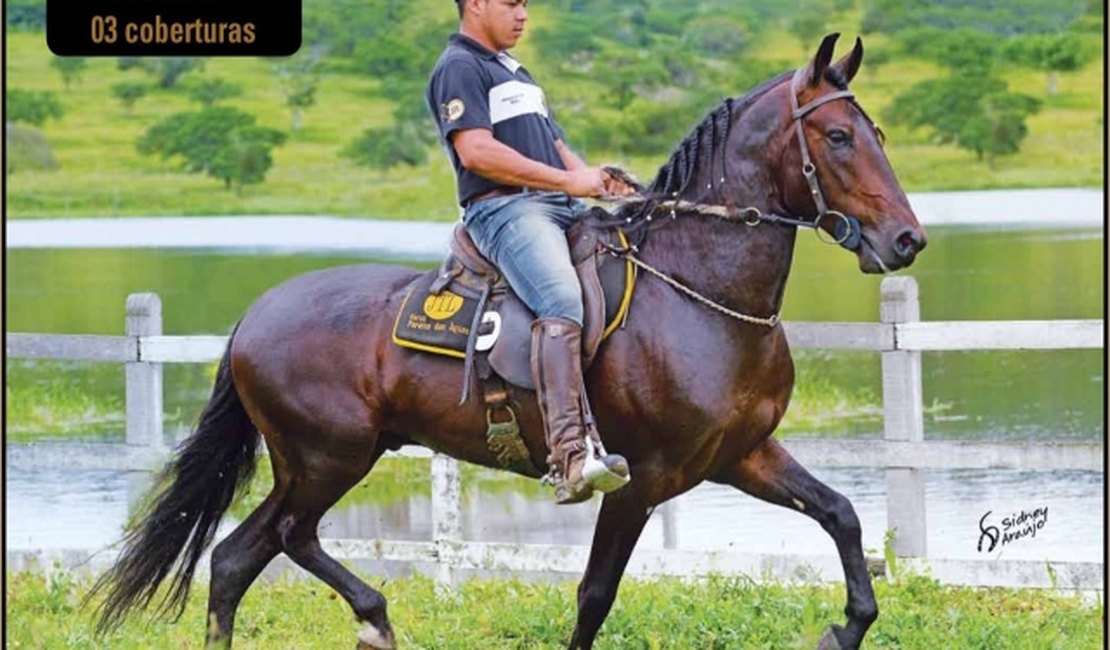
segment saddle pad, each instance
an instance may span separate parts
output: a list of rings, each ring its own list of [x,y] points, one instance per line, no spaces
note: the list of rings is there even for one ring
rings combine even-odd
[[[436,272],[423,274],[406,296],[395,322],[392,337],[395,344],[404,347],[464,359],[470,328],[479,302],[478,298],[465,296],[446,290],[436,294],[429,294],[429,287],[436,277]]]

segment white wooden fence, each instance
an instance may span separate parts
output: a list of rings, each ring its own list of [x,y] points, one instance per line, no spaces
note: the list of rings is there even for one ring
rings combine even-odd
[[[925,441],[924,436],[921,359],[922,351],[1105,348],[1103,320],[920,322],[917,284],[912,277],[888,277],[882,282],[880,323],[785,323],[785,329],[792,349],[875,350],[882,355],[884,440],[788,440],[783,443],[802,464],[823,467],[882,467],[887,475],[887,526],[897,532],[892,546],[901,566],[926,570],[942,582],[967,585],[1049,587],[1090,591],[1103,587],[1103,563],[1026,561],[960,560],[928,557],[926,546],[924,470],[968,468],[1104,471],[1102,443],[986,443]],[[127,470],[156,468],[166,459],[162,422],[162,363],[206,363],[221,358],[228,338],[220,336],[163,336],[160,299],[155,294],[134,294],[128,297],[125,336],[94,336],[6,333],[6,357],[124,362],[126,367],[126,443],[121,445],[60,443],[8,446],[7,461],[16,466],[59,466]],[[442,581],[450,582],[456,569],[496,569],[513,571],[578,572],[584,567],[589,547],[482,543],[462,540],[458,461],[438,454],[432,460],[433,539],[429,542],[344,539],[323,540],[326,548],[338,557],[434,563]],[[637,550],[628,569],[634,575],[702,575],[712,572],[740,572],[777,577],[820,575],[837,580],[842,574],[837,558],[675,550]]]

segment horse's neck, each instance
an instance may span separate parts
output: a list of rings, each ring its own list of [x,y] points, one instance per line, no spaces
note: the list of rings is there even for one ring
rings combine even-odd
[[[651,232],[642,248],[642,259],[696,291],[730,309],[754,316],[767,317],[780,311],[783,294],[792,259],[796,232],[794,228],[765,224],[750,226],[706,216],[688,214],[680,215],[672,222]]]

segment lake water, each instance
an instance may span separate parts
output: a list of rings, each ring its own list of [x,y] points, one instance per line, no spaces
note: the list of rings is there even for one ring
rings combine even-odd
[[[7,331],[122,334],[126,294],[150,290],[162,296],[166,334],[226,334],[255,296],[283,279],[308,270],[369,259],[357,254],[253,254],[189,250],[101,249],[8,250],[5,300]],[[1104,310],[1102,229],[987,229],[947,226],[930,228],[930,247],[908,273],[919,281],[924,320],[987,320],[1101,318]],[[1103,441],[1105,379],[1102,351],[926,353],[923,363],[927,438],[965,440]],[[937,557],[977,557],[978,521],[989,510],[997,515],[1048,506],[1049,522],[1038,537],[1002,548],[993,555],[1014,559],[1102,560],[1104,475],[1100,472],[927,471],[928,553]],[[6,473],[7,548],[101,548],[117,538],[128,511],[129,492],[142,478],[118,472],[39,470],[9,467]],[[833,554],[832,542],[809,518],[766,505],[730,489],[707,484],[676,500],[677,548],[733,548],[756,552]],[[879,278],[860,275],[851,255],[820,245],[801,234],[784,307],[785,320],[876,321]],[[491,490],[465,483],[468,495],[464,526],[470,539],[552,543],[589,543],[595,503],[573,508],[553,506],[548,495],[516,490]],[[791,435],[881,437],[881,420],[874,413],[881,392],[878,354],[806,352],[796,354],[801,380],[822,381],[854,407],[841,417],[791,431]],[[108,418],[81,429],[96,439],[122,439],[120,414],[109,407],[123,402],[123,371],[119,365],[7,360],[6,383],[13,388],[63,386],[109,406]],[[335,510],[322,525],[322,536],[427,539],[432,532],[427,491],[415,490],[410,496]],[[863,521],[865,547],[880,549],[885,528],[885,488],[882,471],[818,469],[813,472],[852,500]],[[170,435],[179,434],[196,415],[210,390],[211,366],[174,364],[166,367],[166,407]],[[656,514],[640,545],[661,547],[662,523]]]

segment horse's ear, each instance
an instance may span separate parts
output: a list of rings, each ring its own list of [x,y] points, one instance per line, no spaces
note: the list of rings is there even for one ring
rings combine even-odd
[[[814,87],[820,84],[824,73],[831,62],[835,44],[839,36],[839,33],[832,33],[825,36],[814,58],[811,62],[807,71],[806,77],[809,86]]]
[[[836,62],[832,67],[836,69],[843,77],[847,83],[850,83],[857,73],[860,67],[864,52],[861,39],[857,37],[852,51],[847,55]]]

